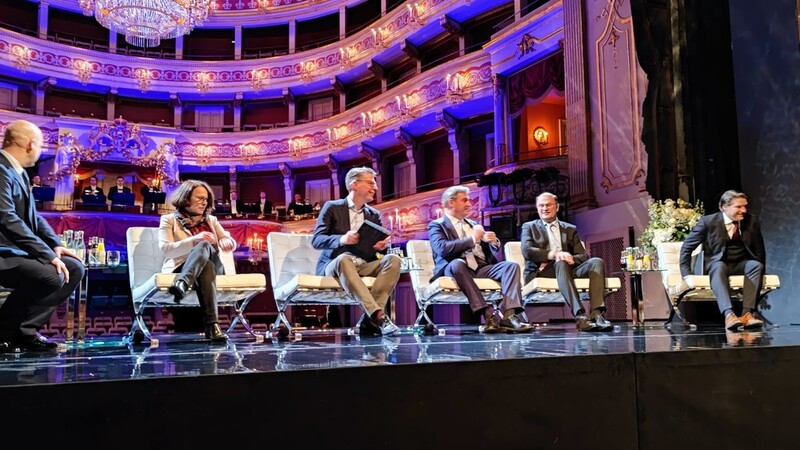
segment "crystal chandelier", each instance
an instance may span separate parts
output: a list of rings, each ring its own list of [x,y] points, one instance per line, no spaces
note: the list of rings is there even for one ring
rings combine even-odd
[[[201,25],[209,16],[218,5],[214,0],[78,0],[83,12],[87,16],[94,15],[97,21],[105,27],[123,34],[129,44],[142,47],[157,47],[162,39],[170,39],[190,33],[194,28]]]

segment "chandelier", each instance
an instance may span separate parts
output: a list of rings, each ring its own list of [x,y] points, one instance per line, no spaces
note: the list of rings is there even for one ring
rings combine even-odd
[[[361,113],[362,125],[362,134],[366,137],[371,137],[375,135],[375,125],[373,112],[371,111],[367,113]]]
[[[248,168],[258,161],[259,158],[258,153],[258,149],[252,144],[243,145],[245,144],[239,146],[242,161]]]
[[[420,114],[413,107],[409,102],[409,96],[405,94],[401,96],[403,97],[397,96],[395,97],[396,101],[397,111],[401,121],[403,124],[407,124],[411,118],[415,118]]]
[[[341,70],[347,70],[353,66],[353,59],[354,47],[348,47],[346,48],[339,48],[340,56],[340,66]]]
[[[162,39],[170,39],[190,33],[194,28],[201,25],[209,16],[217,6],[216,1],[212,0],[78,0],[85,16],[94,15],[96,19],[101,25],[124,35],[127,43],[141,47],[157,47]]]
[[[304,146],[303,138],[293,138],[288,140],[289,151],[288,153],[291,158],[296,161],[301,160],[303,157],[304,150],[305,144]]]
[[[425,6],[418,3],[414,3],[413,6],[410,3],[406,5],[409,13],[409,22],[413,28],[418,28],[426,24],[426,20],[423,16],[425,12]]]
[[[329,148],[333,149],[338,148],[343,146],[345,138],[347,133],[346,129],[341,131],[339,127],[335,127],[333,128],[329,128],[326,130],[329,143]]]
[[[212,158],[214,151],[210,146],[203,145],[199,145],[195,150],[196,156],[196,163],[200,166],[201,170],[205,171],[212,162]]]

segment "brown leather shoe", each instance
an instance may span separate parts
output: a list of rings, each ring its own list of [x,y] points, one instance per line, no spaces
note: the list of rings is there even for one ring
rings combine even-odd
[[[740,317],[740,321],[742,322],[744,329],[749,330],[759,329],[764,326],[764,322],[758,318],[750,312],[746,312],[743,316]]]
[[[511,314],[508,318],[504,318],[499,321],[499,327],[503,330],[508,333],[528,333],[533,331],[534,327],[530,324],[519,318],[516,314]]]
[[[492,315],[492,316],[486,318],[486,322],[483,328],[482,332],[485,334],[490,334],[499,333],[503,331],[500,327],[497,320],[496,316]]]
[[[744,325],[739,317],[735,313],[731,312],[726,315],[725,320],[725,329],[733,331],[739,331]]]

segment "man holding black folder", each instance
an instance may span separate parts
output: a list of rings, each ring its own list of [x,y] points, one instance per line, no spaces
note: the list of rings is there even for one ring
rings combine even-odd
[[[362,319],[360,329],[362,334],[392,335],[399,329],[384,312],[389,298],[399,278],[401,261],[397,255],[385,255],[378,259],[377,252],[383,253],[388,246],[390,238],[388,230],[382,227],[379,211],[366,204],[373,200],[377,191],[375,179],[376,172],[369,168],[357,167],[348,171],[345,180],[349,193],[346,198],[326,202],[320,211],[312,241],[313,248],[322,249],[315,274],[336,277],[344,290],[352,297],[361,302],[368,316]],[[361,277],[377,277],[371,289],[367,288]]]

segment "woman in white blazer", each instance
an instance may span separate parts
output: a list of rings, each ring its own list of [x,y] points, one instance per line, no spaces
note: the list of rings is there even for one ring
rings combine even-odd
[[[169,291],[175,298],[175,303],[180,303],[190,286],[194,289],[203,310],[204,329],[205,337],[213,342],[225,342],[229,338],[221,329],[218,322],[216,292],[216,275],[225,273],[219,256],[219,251],[231,251],[235,249],[236,243],[213,215],[214,196],[208,184],[197,180],[186,180],[174,191],[170,202],[177,209],[173,212],[162,216],[160,221],[159,238],[160,248],[165,257],[161,272],[171,272],[178,273]]]

